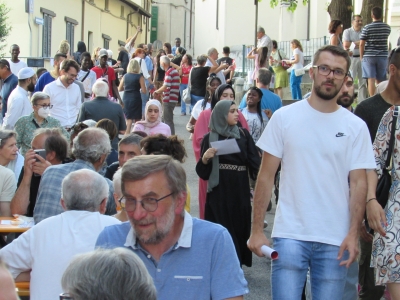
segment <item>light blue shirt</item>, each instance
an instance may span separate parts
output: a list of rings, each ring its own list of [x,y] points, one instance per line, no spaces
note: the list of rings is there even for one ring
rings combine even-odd
[[[231,236],[225,228],[217,224],[193,218],[185,211],[184,223],[180,237],[176,244],[164,253],[158,262],[137,243],[135,234],[129,222],[107,227],[101,232],[96,243],[96,247],[113,248],[124,246],[131,249],[141,258],[152,277],[157,290],[158,300],[183,299],[211,299],[215,300],[235,297],[246,294],[249,292],[243,272],[240,266]]]
[[[148,56],[145,57],[145,61],[147,68],[147,69],[150,74],[150,71],[152,71],[154,67],[153,68],[153,63],[151,58]]]
[[[282,107],[282,102],[279,96],[278,96],[267,89],[261,88],[260,88],[263,94],[263,96],[261,100],[261,110],[270,109],[273,113],[277,110]],[[243,96],[243,97],[240,104],[239,109],[244,109],[247,105],[246,101],[247,93]]]

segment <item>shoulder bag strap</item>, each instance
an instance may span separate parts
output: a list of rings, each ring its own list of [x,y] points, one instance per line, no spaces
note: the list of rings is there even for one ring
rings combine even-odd
[[[84,81],[88,76],[90,74],[90,70],[89,70],[86,75],[85,75],[81,81],[81,82],[85,82]]]
[[[280,58],[281,61],[282,59],[282,57],[278,48],[278,54]]]
[[[191,87],[191,74],[194,67],[192,65],[192,67],[189,73],[188,82],[188,87],[192,88]]]
[[[388,153],[385,164],[386,169],[388,167],[389,167],[392,156],[393,149],[394,145],[395,133],[398,116],[398,106],[395,106],[395,108],[393,112],[393,117],[392,121],[391,134],[389,142]]]

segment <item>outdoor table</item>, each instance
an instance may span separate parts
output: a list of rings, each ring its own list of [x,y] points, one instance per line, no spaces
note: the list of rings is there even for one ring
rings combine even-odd
[[[23,224],[21,225],[14,225],[10,224],[4,225],[2,221],[10,221],[15,219],[12,217],[0,217],[0,233],[22,233],[32,228]]]

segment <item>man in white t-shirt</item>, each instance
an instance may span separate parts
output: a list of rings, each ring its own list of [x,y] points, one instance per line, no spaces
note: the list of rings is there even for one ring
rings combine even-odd
[[[8,59],[10,66],[11,72],[15,75],[17,76],[20,69],[27,67],[27,64],[19,59],[20,49],[18,45],[14,44],[10,46],[10,49],[11,59]]]
[[[282,168],[280,180],[280,195],[272,235],[274,247],[279,252],[279,259],[272,261],[272,294],[274,299],[300,299],[308,271],[310,267],[313,299],[342,299],[348,268],[357,257],[358,251],[358,230],[363,218],[367,191],[366,170],[376,168],[371,142],[366,124],[347,110],[337,104],[337,98],[342,87],[347,81],[347,75],[350,65],[350,59],[346,51],[337,47],[328,45],[318,50],[314,56],[313,66],[310,70],[310,76],[313,81],[312,91],[309,98],[277,110],[272,117],[257,144],[264,152],[254,196],[254,207],[253,226],[248,248],[261,257],[261,245],[271,245],[263,232],[263,223],[268,202],[264,195],[271,194],[275,174],[280,162]]]

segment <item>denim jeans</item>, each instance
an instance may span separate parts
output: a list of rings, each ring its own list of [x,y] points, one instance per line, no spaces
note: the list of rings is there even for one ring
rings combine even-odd
[[[145,78],[145,83],[147,91],[145,92],[147,93],[141,93],[142,105],[142,114],[143,118],[145,114],[145,106],[146,104],[149,99],[149,93],[148,89],[149,85],[149,81],[146,79]]]
[[[300,100],[302,99],[302,95],[300,86],[302,78],[303,75],[299,76],[297,76],[295,75],[295,71],[294,68],[291,72],[290,77],[290,87],[292,95],[292,98],[295,100]]]
[[[203,97],[205,96],[199,96],[191,94],[191,105],[190,110],[191,112],[194,106],[197,102],[198,101],[205,98]]]
[[[181,82],[179,90],[180,88],[181,104],[181,113],[186,115],[186,104],[183,98],[183,90],[185,90],[188,86],[188,84],[182,84]],[[191,113],[191,108],[190,111]]]
[[[274,248],[279,254],[279,259],[272,261],[272,295],[274,300],[296,300],[301,299],[302,292],[305,284],[308,270],[310,268],[312,300],[333,299],[342,299],[348,270],[345,266],[339,266],[340,261],[337,258],[340,247],[323,243],[302,241],[282,238],[273,238],[273,244]],[[349,252],[345,251],[342,260],[346,260]]]

